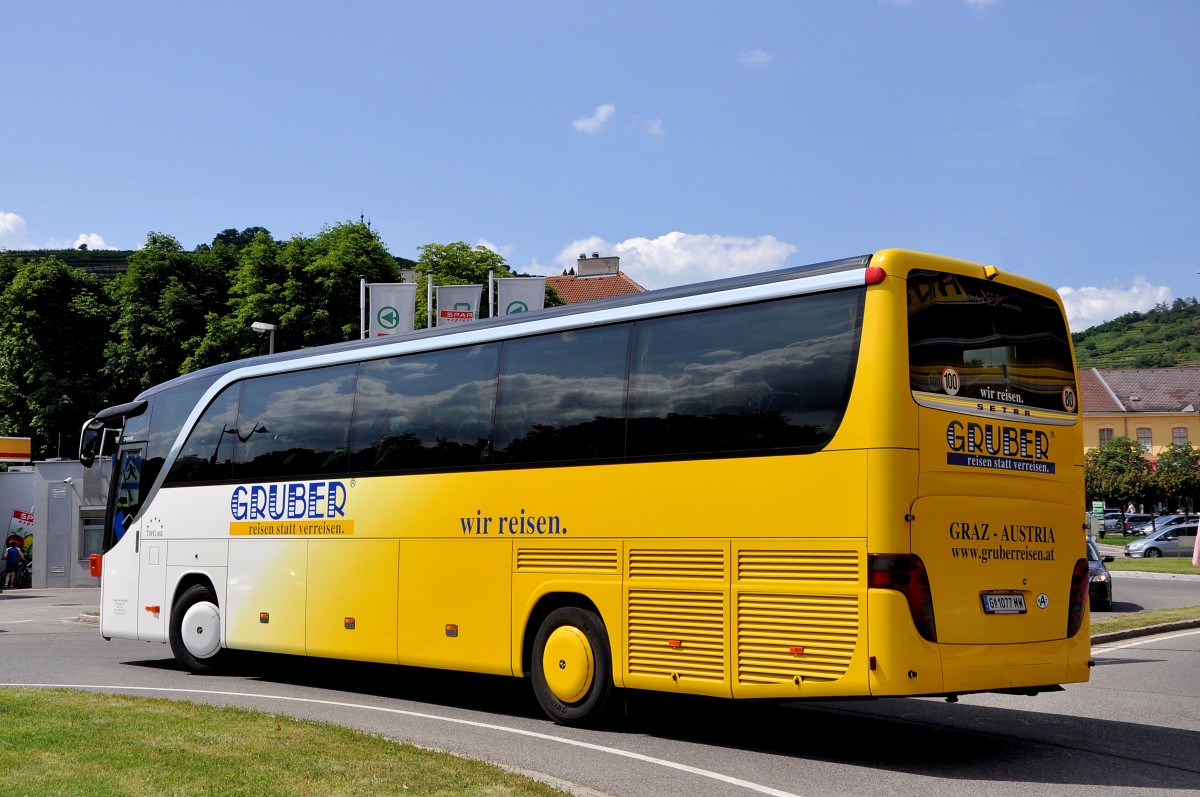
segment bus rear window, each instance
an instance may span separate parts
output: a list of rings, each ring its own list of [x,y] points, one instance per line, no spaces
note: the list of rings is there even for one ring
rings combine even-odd
[[[950,396],[980,402],[1075,414],[1078,405],[1072,358],[1064,315],[1053,300],[1018,289],[976,278],[931,271],[914,271],[908,277],[908,314],[910,385],[915,396],[928,395]]]

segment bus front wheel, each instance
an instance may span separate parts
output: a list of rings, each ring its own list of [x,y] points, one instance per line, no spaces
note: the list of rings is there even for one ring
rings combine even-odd
[[[220,652],[220,615],[216,597],[206,585],[193,585],[184,592],[172,610],[169,639],[172,651],[177,661],[186,669],[194,673],[206,672],[212,669]]]
[[[576,607],[564,607],[552,611],[540,626],[534,642],[532,665],[533,686],[538,702],[549,717],[564,725],[581,725],[595,720],[600,714],[612,690],[611,658],[604,623],[595,612]]]

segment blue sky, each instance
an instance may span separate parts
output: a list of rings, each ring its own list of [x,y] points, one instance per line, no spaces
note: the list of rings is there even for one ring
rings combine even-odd
[[[462,240],[495,248],[519,271],[560,274],[582,251],[621,255],[623,270],[649,288],[903,247],[956,256],[1024,273],[1063,290],[1074,329],[1200,291],[1200,44],[1200,2],[1041,2],[1006,0],[847,0],[843,2],[381,2],[291,2],[7,2],[1,7],[0,246],[12,249],[75,246],[138,248],[150,231],[170,233],[190,249],[230,227],[264,226],[281,239],[366,215],[394,254],[415,259],[418,245]]]

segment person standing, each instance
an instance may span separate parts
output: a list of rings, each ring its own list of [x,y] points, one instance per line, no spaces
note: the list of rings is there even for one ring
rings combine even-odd
[[[20,563],[24,558],[23,552],[20,546],[10,539],[9,543],[4,552],[5,569],[4,578],[4,588],[11,589],[15,587],[15,583]]]

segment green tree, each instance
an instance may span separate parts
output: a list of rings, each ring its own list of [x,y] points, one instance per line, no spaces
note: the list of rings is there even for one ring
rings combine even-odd
[[[114,315],[100,282],[95,277],[52,257],[3,266],[9,282],[0,297],[0,434],[31,437],[34,457],[68,456],[75,452],[81,422],[108,403],[110,387],[100,373],[106,333]]]
[[[1156,485],[1169,506],[1195,506],[1195,498],[1200,492],[1200,450],[1187,443],[1169,445],[1160,453],[1154,474]]]
[[[179,375],[189,354],[199,346],[205,335],[208,314],[224,307],[228,290],[226,276],[220,264],[206,252],[186,253],[177,240],[166,234],[150,232],[144,247],[130,257],[127,271],[111,284],[112,296],[120,312],[113,330],[113,338],[106,350],[106,373],[122,397],[130,397],[141,389]]]
[[[184,363],[184,370],[189,372],[207,366],[264,353],[268,347],[262,335],[251,330],[251,324],[257,321],[277,322],[290,308],[284,294],[289,277],[279,257],[283,245],[275,240],[264,230],[238,251],[235,257],[236,265],[231,274],[227,307],[207,315],[205,336]],[[214,242],[214,249],[225,246]]]
[[[251,240],[229,229],[214,241],[213,251],[235,239],[242,245],[230,281],[228,301],[221,311],[208,314],[206,333],[184,365],[187,370],[266,352],[266,338],[251,331],[251,324],[257,321],[276,324],[276,351],[280,351],[356,339],[360,336],[359,278],[372,282],[398,282],[399,268],[375,231],[363,222],[350,222],[325,228],[315,237],[296,236],[284,243],[273,240],[267,231],[258,228]]]
[[[365,278],[368,283],[399,281],[399,269],[378,235],[368,224],[358,221],[326,227],[312,239],[295,237],[284,247],[281,258],[288,272],[284,295],[290,306],[279,320],[281,334],[287,348],[297,348],[356,339],[361,337],[360,280]]]
[[[1142,455],[1142,448],[1137,442],[1125,437],[1115,437],[1088,452],[1085,457],[1085,488],[1088,498],[1122,505],[1130,501],[1143,502],[1152,488],[1151,465]]]
[[[449,244],[428,244],[418,247],[419,255],[415,268],[418,273],[417,281],[416,326],[420,328],[426,325],[428,310],[426,306],[428,277],[432,274],[434,285],[479,284],[487,290],[489,271],[495,279],[524,275],[515,273],[500,254],[483,246],[472,246],[460,241]],[[554,307],[566,304],[553,288],[547,284],[544,302],[544,307]],[[488,317],[486,297],[481,303],[479,318]]]
[[[417,281],[416,319],[415,323],[418,328],[426,326],[428,317],[427,297],[428,281],[432,275],[433,285],[482,285],[487,290],[489,270],[497,278],[515,276],[502,255],[483,246],[472,247],[467,243],[460,241],[448,244],[428,244],[418,247],[419,254],[415,268],[418,274]],[[485,297],[481,302],[479,318],[488,317],[487,302]]]

